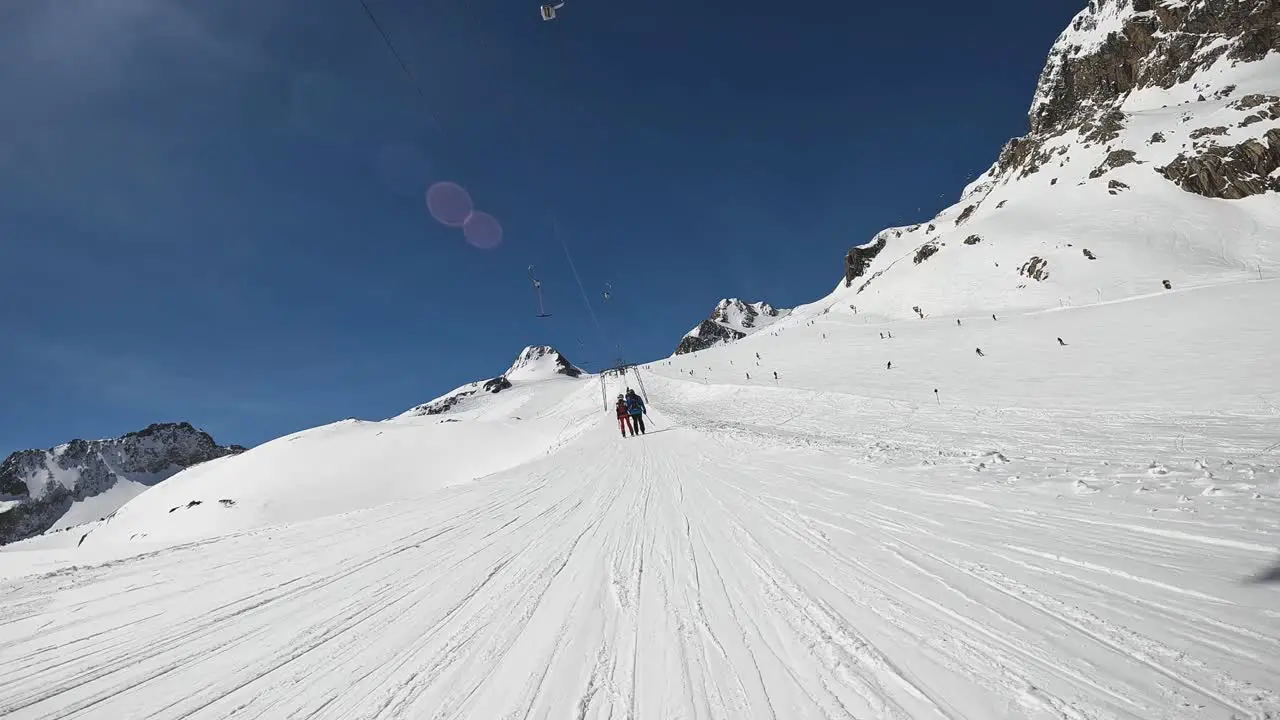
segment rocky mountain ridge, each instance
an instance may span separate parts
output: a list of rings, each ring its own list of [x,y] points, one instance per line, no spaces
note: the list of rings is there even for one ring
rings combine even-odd
[[[1270,120],[1280,120],[1280,97],[1261,93],[1240,95],[1239,86],[1228,82],[1215,83],[1211,71],[1218,65],[1255,64],[1280,51],[1280,3],[1264,0],[1093,0],[1056,42],[1041,76],[1029,116],[1030,133],[1007,143],[988,178],[995,181],[1015,172],[1022,178],[1038,171],[1053,159],[1049,144],[1075,129],[1090,143],[1108,144],[1107,168],[1137,162],[1137,151],[1112,145],[1133,114],[1151,108],[1137,93],[1146,90],[1167,91],[1190,82],[1196,94],[1186,104],[1218,101],[1240,112],[1239,128]],[[1280,165],[1280,130],[1258,128],[1255,136],[1229,147],[1207,141],[1179,154],[1177,161],[1155,171],[1186,190],[1207,197],[1238,199],[1267,192],[1280,192],[1280,178],[1273,174]],[[1227,128],[1202,127],[1191,132],[1192,139],[1224,136]]]
[[[0,544],[9,543],[44,532],[52,527],[78,503],[101,496],[125,483],[142,487],[154,485],[193,465],[246,451],[243,446],[219,446],[210,435],[185,422],[154,424],[118,438],[86,441],[79,439],[45,450],[26,450],[13,453],[0,464]],[[95,509],[106,515],[115,509],[98,504]]]
[[[695,352],[717,345],[738,340],[763,328],[788,315],[791,311],[787,309],[777,309],[765,302],[747,303],[735,298],[721,300],[708,318],[702,322],[683,337],[677,347],[674,354],[679,355]]]

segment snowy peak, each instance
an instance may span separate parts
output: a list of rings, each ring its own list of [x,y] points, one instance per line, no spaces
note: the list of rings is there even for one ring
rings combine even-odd
[[[1029,110],[1028,134],[1008,141],[989,168],[963,188],[959,202],[921,224],[887,229],[849,251],[844,260],[844,282],[822,306],[883,319],[1028,311],[1116,300],[1172,288],[1266,277],[1280,269],[1280,204],[1267,196],[1280,191],[1280,4],[1272,0],[1093,0],[1058,38],[1048,56]]]
[[[735,298],[721,300],[708,318],[683,337],[675,352],[676,355],[699,351],[723,343],[735,341],[771,325],[792,312],[785,309],[779,310],[764,302],[747,303]]]
[[[753,331],[769,324],[774,320],[784,315],[765,302],[745,303],[737,299],[725,299],[720,301],[710,319],[725,326],[748,334]]]
[[[1280,166],[1280,86],[1280,5],[1272,0],[1094,0],[1058,38],[1041,75],[1029,116],[1031,133],[1010,142],[986,180],[996,180],[1015,172],[1022,178],[1052,163],[1060,140],[1073,140],[1086,148],[1103,146],[1107,152],[1093,179],[1115,168],[1150,160],[1153,171],[1186,191],[1209,197],[1233,200],[1280,190],[1280,180],[1274,173]],[[1125,131],[1152,114],[1178,107],[1176,124],[1141,137],[1125,138]],[[1182,150],[1179,154],[1143,151],[1157,143]],[[1183,138],[1194,142],[1172,144]],[[1176,125],[1189,125],[1183,133]]]
[[[562,354],[552,346],[528,346],[522,350],[506,372],[490,379],[469,383],[433,400],[418,406],[404,413],[399,417],[411,417],[452,413],[464,408],[473,409],[478,399],[486,394],[498,394],[517,386],[557,379],[577,379],[585,372],[574,365]]]
[[[241,446],[218,446],[211,436],[187,423],[154,424],[116,439],[86,441],[78,439],[47,450],[26,450],[13,453],[0,466],[0,545],[44,532],[63,519],[74,506],[117,489],[122,483],[137,486],[132,492],[118,493],[120,501],[113,503],[94,502],[94,509],[99,516],[111,513],[138,492],[196,464],[245,451]]]
[[[558,375],[576,378],[582,375],[583,371],[572,364],[552,346],[528,346],[520,353],[505,375],[509,380],[518,379],[524,381],[544,379]]]
[[[1132,93],[1157,88],[1166,90],[1189,83],[1198,75],[1210,76],[1209,70],[1262,61],[1269,53],[1280,50],[1280,6],[1272,0],[1093,0],[1056,40],[1040,79],[1030,114],[1032,134],[1049,132],[1075,117],[1101,110]]]

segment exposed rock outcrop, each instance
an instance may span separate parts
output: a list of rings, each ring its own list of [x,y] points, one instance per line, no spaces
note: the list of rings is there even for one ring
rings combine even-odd
[[[1037,256],[1033,256],[1018,269],[1019,274],[1037,281],[1043,281],[1048,279],[1049,275],[1047,267],[1047,260]]]
[[[1110,153],[1100,166],[1090,173],[1090,178],[1095,179],[1101,176],[1110,170],[1128,165],[1136,162],[1136,153],[1130,150],[1115,150]]]
[[[845,287],[850,287],[854,279],[860,277],[865,273],[871,262],[887,246],[887,239],[883,233],[869,244],[851,248],[848,252],[845,259]]]
[[[1280,166],[1280,129],[1271,129],[1259,140],[1249,140],[1234,146],[1213,146],[1199,150],[1195,154],[1181,153],[1170,164],[1157,169],[1162,175],[1186,191],[1207,197],[1227,199],[1239,199],[1271,191],[1280,193],[1280,176],[1275,175]]]
[[[918,265],[934,255],[941,249],[936,241],[927,243],[918,248],[913,258],[914,264]]]
[[[497,393],[512,387],[511,382],[504,376],[499,376],[483,383],[482,388],[485,392]]]

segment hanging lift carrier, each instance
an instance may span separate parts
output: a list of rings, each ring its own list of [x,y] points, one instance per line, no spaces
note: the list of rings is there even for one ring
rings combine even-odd
[[[540,318],[548,318],[552,315],[546,312],[542,291],[542,284],[535,275],[535,269],[533,265],[529,265],[527,272],[537,298],[539,311],[537,317]]]

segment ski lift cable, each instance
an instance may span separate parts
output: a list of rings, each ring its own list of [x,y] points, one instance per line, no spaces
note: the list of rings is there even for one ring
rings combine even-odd
[[[607,345],[608,340],[592,304],[576,266],[571,252],[561,232],[558,220],[553,210],[548,207],[548,216],[551,223],[553,234],[560,243],[573,276],[579,288],[585,306],[599,336]]]
[[[431,109],[430,103],[421,84],[402,55],[398,50],[369,5],[366,0],[358,0],[366,15],[399,65],[402,71],[414,88],[428,116],[439,131],[444,134],[444,127],[436,115]]]
[[[538,303],[539,312],[537,317],[542,318],[548,318],[552,316],[546,312],[545,307],[542,290],[542,283],[536,276],[534,272],[535,269],[533,265],[529,265],[527,270],[529,278],[533,286]]]
[[[543,203],[547,210],[547,216],[551,226],[552,234],[561,246],[574,279],[579,288],[582,299],[598,336],[606,347],[610,342],[609,334],[605,332],[593,305],[586,290],[572,253],[562,231],[558,217],[548,201],[543,197]],[[528,176],[532,179],[544,177],[545,173],[540,172],[532,156],[524,123],[517,123],[515,133],[520,155],[525,165]],[[468,15],[477,31],[482,33],[482,29],[474,11],[474,2],[466,2]],[[514,95],[508,91],[505,96],[509,108],[514,111]]]
[[[438,117],[431,109],[426,93],[417,77],[413,72],[407,61],[398,49],[366,0],[358,0],[366,16],[398,64],[403,73],[413,87],[423,105],[425,111],[434,126],[447,141],[449,137],[445,127]],[[546,312],[540,285],[535,280],[535,289],[538,295],[539,307],[539,317],[550,317]],[[479,28],[479,24],[473,13],[469,12],[472,22]]]
[[[366,0],[358,0],[366,16],[377,32],[422,101],[426,113],[439,132],[447,138],[447,133],[443,124],[431,109],[429,100],[421,84],[402,54],[401,54]],[[553,210],[548,206],[548,216],[550,220],[553,234],[561,245],[592,322],[602,341],[608,346],[609,340],[590,301],[570,250],[561,232],[558,220]],[[524,134],[522,124],[517,124],[517,136],[524,162],[534,177],[538,175],[529,156],[527,140]],[[473,3],[467,2],[467,13],[477,30],[483,31],[472,7]],[[508,103],[512,99],[508,93]],[[539,298],[541,303],[541,292]]]

